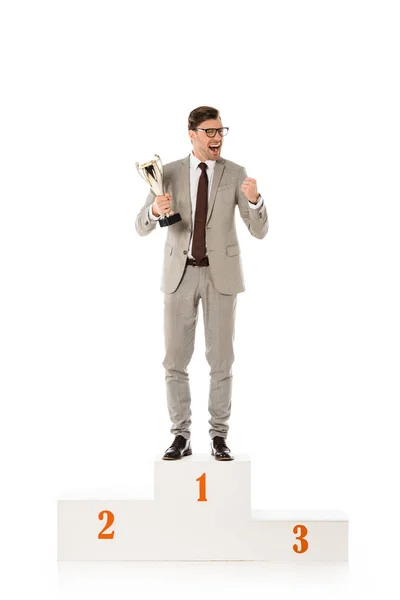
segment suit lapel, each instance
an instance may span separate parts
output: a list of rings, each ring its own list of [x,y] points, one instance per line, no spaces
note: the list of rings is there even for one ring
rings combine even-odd
[[[225,168],[225,161],[222,159],[217,159],[214,169],[213,181],[208,204],[207,219],[207,223],[209,221],[215,201],[217,191],[223,172]]]
[[[190,224],[192,221],[192,208],[190,194],[190,177],[189,170],[190,162],[189,164],[190,156],[183,159],[180,168],[178,180],[178,193],[181,198],[181,203],[182,209],[184,213],[189,214],[190,218],[187,220]]]

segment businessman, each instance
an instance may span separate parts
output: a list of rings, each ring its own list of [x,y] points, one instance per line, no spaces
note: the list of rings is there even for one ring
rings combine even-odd
[[[258,191],[256,180],[248,177],[243,167],[221,157],[223,142],[229,128],[224,127],[218,109],[202,105],[191,112],[188,119],[188,132],[192,146],[191,153],[183,159],[164,165],[164,195],[158,196],[151,190],[136,219],[135,227],[139,235],[144,236],[155,230],[160,216],[172,210],[180,213],[183,220],[167,227],[161,287],[164,297],[165,372],[168,409],[172,424],[171,433],[175,436],[172,444],[164,453],[164,460],[175,460],[192,454],[190,437],[191,415],[191,398],[187,368],[193,353],[199,304],[201,300],[205,333],[206,358],[210,367],[210,385],[208,405],[210,416],[211,455],[217,460],[233,460],[234,456],[226,443],[231,406],[234,327],[237,294],[245,290],[235,222],[236,205],[251,235],[261,240],[266,236],[268,229],[268,217],[264,201]]]

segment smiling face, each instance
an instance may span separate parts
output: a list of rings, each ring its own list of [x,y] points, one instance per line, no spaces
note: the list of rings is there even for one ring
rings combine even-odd
[[[216,131],[215,137],[209,138],[205,131],[197,131],[189,130],[189,136],[192,142],[194,155],[200,160],[204,162],[208,160],[216,160],[220,157],[223,141],[223,137]],[[221,119],[212,119],[204,121],[197,126],[202,129],[215,128],[221,128],[222,124]]]

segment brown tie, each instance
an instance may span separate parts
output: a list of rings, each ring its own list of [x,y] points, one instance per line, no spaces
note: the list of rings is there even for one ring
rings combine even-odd
[[[207,166],[203,161],[198,166],[202,171],[199,180],[197,194],[194,231],[192,246],[192,254],[196,261],[200,262],[206,255],[205,230],[207,214],[208,196],[208,177],[206,172]]]

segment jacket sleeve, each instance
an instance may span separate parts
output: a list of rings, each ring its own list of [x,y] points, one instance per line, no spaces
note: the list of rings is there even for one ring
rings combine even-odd
[[[145,203],[136,217],[135,226],[137,232],[140,236],[144,236],[149,234],[156,228],[157,224],[157,220],[153,220],[149,218],[149,208],[154,201],[155,197],[155,193],[151,189],[146,199]]]
[[[269,225],[267,212],[264,201],[259,208],[255,209],[250,208],[248,200],[242,191],[241,186],[244,180],[248,176],[244,167],[239,175],[237,184],[238,204],[240,214],[250,233],[255,237],[259,239],[263,239],[267,233]]]

